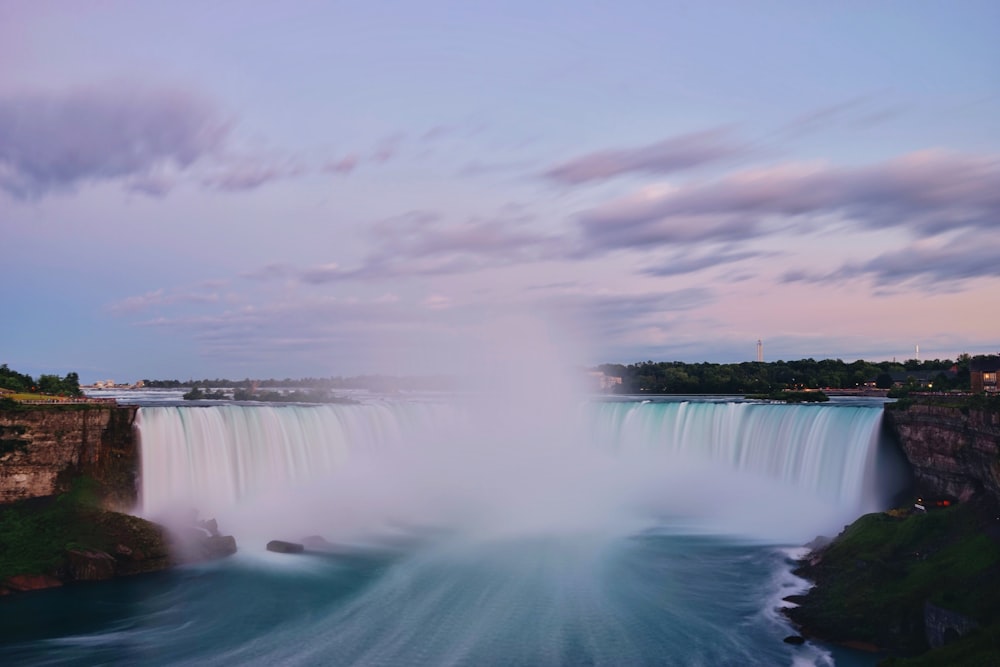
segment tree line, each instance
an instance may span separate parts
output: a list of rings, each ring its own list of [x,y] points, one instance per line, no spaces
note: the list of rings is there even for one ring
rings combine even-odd
[[[848,363],[838,359],[817,360],[810,358],[795,361],[747,362],[725,364],[646,361],[632,364],[603,364],[595,368],[606,375],[622,378],[622,383],[614,389],[618,393],[711,394],[765,394],[777,391],[815,389],[859,389],[873,382],[878,388],[891,388],[898,379],[905,385],[917,385],[923,377],[932,384],[934,391],[969,390],[969,354],[962,354],[955,360],[908,360],[904,362],[872,362],[861,360]]]
[[[447,390],[455,389],[456,385],[454,378],[443,376],[400,377],[376,375],[366,375],[351,377],[335,377],[319,378],[311,377],[295,379],[290,378],[278,379],[249,379],[236,380],[221,378],[180,381],[175,379],[167,380],[144,379],[143,383],[146,388],[175,389],[196,387],[208,389],[243,389],[256,392],[258,387],[298,389],[328,390],[343,389],[366,389],[374,391]]]
[[[67,373],[63,378],[57,375],[43,374],[39,376],[37,380],[28,375],[11,370],[6,363],[0,366],[0,388],[8,389],[16,392],[33,393],[74,397],[78,397],[83,395],[80,387],[78,374],[74,372]]]

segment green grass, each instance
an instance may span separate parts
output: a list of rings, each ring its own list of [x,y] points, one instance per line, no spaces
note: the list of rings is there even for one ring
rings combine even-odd
[[[54,574],[64,568],[67,562],[66,551],[73,549],[93,549],[113,554],[117,544],[128,544],[149,554],[165,553],[166,549],[162,529],[139,518],[100,509],[97,505],[98,493],[97,484],[91,478],[81,477],[75,480],[71,491],[60,496],[26,500],[0,507],[0,580],[19,574]]]
[[[905,653],[918,653],[926,649],[923,627],[923,607],[926,600],[988,624],[1000,618],[1000,594],[994,582],[1000,578],[1000,546],[982,532],[982,519],[970,505],[959,505],[946,509],[897,518],[884,514],[867,514],[847,528],[824,553],[819,565],[802,567],[802,574],[818,584],[799,608],[788,613],[794,621],[833,641],[857,640],[895,647]]]
[[[878,667],[997,667],[1000,663],[1000,620],[967,635],[961,639],[938,649],[929,651],[919,656],[907,658],[891,658],[881,662]]]

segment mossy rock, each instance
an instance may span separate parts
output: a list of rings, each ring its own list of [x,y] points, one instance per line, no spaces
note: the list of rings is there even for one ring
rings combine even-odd
[[[983,532],[985,518],[972,505],[960,505],[943,510],[895,517],[885,513],[865,515],[846,528],[831,544],[798,569],[798,573],[816,584],[809,594],[795,600],[800,606],[786,612],[808,634],[839,642],[864,641],[911,656],[928,650],[924,628],[924,605],[928,601],[973,618],[983,626],[1000,617],[1000,592],[994,584],[1000,574],[1000,545]]]

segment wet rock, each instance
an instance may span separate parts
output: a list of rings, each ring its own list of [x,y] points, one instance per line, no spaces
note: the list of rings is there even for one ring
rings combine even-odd
[[[114,578],[116,574],[116,561],[112,556],[102,551],[89,549],[67,551],[68,563],[68,572],[71,580],[80,581],[100,581]]]
[[[783,641],[788,644],[795,645],[801,645],[805,643],[805,638],[799,635],[786,636]]]
[[[14,592],[23,592],[58,587],[62,586],[63,582],[59,579],[50,575],[38,574],[20,574],[9,577],[0,584],[0,596]]]
[[[278,540],[272,540],[267,545],[266,550],[279,553],[300,553],[304,551],[304,545],[302,544]]]
[[[199,522],[199,526],[206,530],[211,537],[221,537],[218,527],[217,521],[213,517],[213,519],[204,520]]]
[[[202,543],[203,553],[206,559],[215,559],[229,556],[237,552],[237,544],[234,536],[227,536],[217,535],[206,538]]]

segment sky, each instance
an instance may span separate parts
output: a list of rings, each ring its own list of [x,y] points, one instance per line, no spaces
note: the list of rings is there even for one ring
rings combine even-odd
[[[580,365],[660,360],[751,362],[762,339],[765,359],[909,359],[1000,352],[1000,4],[992,0],[648,2],[383,2],[199,2],[6,0],[0,6],[0,362],[28,374],[79,372],[82,381],[464,373],[509,357],[554,355]]]

